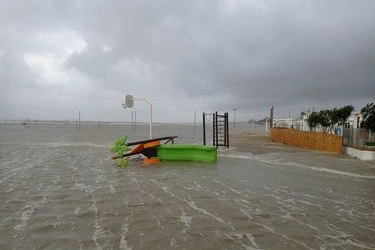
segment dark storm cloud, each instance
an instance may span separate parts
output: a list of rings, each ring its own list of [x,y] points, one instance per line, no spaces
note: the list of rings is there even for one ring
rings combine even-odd
[[[267,115],[270,106],[275,105],[277,109],[286,111],[290,105],[299,110],[314,107],[339,106],[350,104],[362,106],[375,98],[375,32],[375,1],[369,1],[148,1],[5,1],[1,3],[0,42],[1,104],[9,110],[0,115],[11,114],[16,105],[15,89],[24,96],[28,95],[30,88],[39,89],[42,106],[54,101],[57,106],[69,100],[71,109],[79,106],[94,119],[115,119],[123,112],[118,104],[125,93],[131,93],[151,100],[155,104],[158,120],[169,120],[164,114],[168,113],[180,120],[195,109],[228,111],[238,107],[239,117],[245,120],[251,117]],[[101,114],[90,103],[95,96],[96,103],[103,105]],[[29,62],[25,64],[25,55],[29,56]],[[51,92],[57,98],[48,98]],[[53,36],[56,42],[48,42]]]

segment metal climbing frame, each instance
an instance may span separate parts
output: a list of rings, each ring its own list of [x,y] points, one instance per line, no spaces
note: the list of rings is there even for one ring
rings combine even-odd
[[[212,136],[213,140],[213,146],[220,147],[218,146],[223,146],[229,148],[229,130],[228,113],[224,113],[224,115],[219,115],[218,112],[212,113],[214,114],[208,114],[204,112],[203,115],[203,144],[206,145],[206,117],[207,115],[211,116],[212,115],[213,117],[212,121],[213,125],[213,132]]]

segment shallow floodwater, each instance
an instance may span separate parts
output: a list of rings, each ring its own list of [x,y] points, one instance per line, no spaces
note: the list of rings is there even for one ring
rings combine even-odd
[[[110,148],[114,138],[129,133],[129,141],[148,138],[148,127],[138,127],[135,134],[129,127],[99,126],[85,126],[78,130],[71,127],[38,125],[27,128],[20,126],[0,125],[0,249],[206,249],[375,249],[375,174],[365,174],[357,164],[349,172],[337,170],[340,164],[345,163],[344,169],[350,169],[352,160],[343,160],[341,156],[323,155],[310,152],[256,154],[237,152],[233,150],[220,150],[217,164],[186,162],[163,162],[159,165],[147,166],[137,159],[130,160],[128,168],[118,168],[110,158]],[[201,143],[201,128],[194,132],[192,126],[172,125],[154,126],[154,136],[178,135],[177,143]],[[302,163],[293,158],[306,160]]]

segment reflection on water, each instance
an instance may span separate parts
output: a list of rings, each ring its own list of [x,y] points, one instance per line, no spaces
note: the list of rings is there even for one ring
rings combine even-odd
[[[185,162],[164,162],[157,166],[146,166],[137,160],[131,161],[128,168],[117,168],[110,158],[109,148],[114,137],[130,133],[128,128],[108,127],[88,127],[78,131],[70,128],[47,126],[40,126],[27,129],[20,127],[0,126],[0,249],[375,249],[375,177],[361,172],[360,168],[351,172],[337,170],[337,164],[354,162],[330,155],[321,155],[309,152],[252,155],[231,150],[220,152],[217,164]],[[193,133],[192,127],[174,126],[160,126],[155,129],[155,136],[179,135],[178,142],[199,143],[201,136],[200,131]],[[147,127],[130,136],[130,141],[147,137]],[[326,159],[323,167],[320,163],[321,159]],[[293,160],[304,158],[304,163]]]

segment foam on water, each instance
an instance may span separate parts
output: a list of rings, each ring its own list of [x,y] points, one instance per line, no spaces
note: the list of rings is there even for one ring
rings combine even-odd
[[[26,205],[22,208],[22,211],[17,212],[22,214],[18,217],[21,221],[21,223],[17,224],[14,228],[16,231],[16,236],[22,236],[26,226],[27,226],[27,224],[35,210],[36,209],[41,206],[45,203],[47,199],[46,195],[44,195],[41,201],[30,203]]]
[[[254,237],[251,236],[251,238],[250,242],[252,245],[253,246],[246,245],[240,241],[247,235],[236,233],[232,233],[230,234],[225,234],[229,239],[235,242],[243,248],[243,249],[248,250],[257,250],[262,249],[258,247],[254,240]]]
[[[292,162],[281,162],[276,160],[270,159],[265,158],[264,156],[248,155],[231,154],[227,154],[225,155],[220,155],[220,157],[238,159],[256,160],[266,164],[265,166],[267,167],[267,164],[293,167],[298,167],[315,171],[324,172],[334,174],[341,175],[358,178],[373,179],[375,179],[375,175],[365,175],[348,172],[340,171],[332,169],[330,169],[322,167],[317,167],[298,163]]]
[[[129,225],[127,217],[124,223],[121,228],[121,236],[119,246],[121,250],[132,250],[132,248],[128,246],[127,237],[127,235],[129,231]]]
[[[206,210],[198,207],[194,201],[190,200],[185,200],[189,206],[195,210],[196,210],[201,213],[210,217],[219,222],[223,224],[228,225],[228,223],[226,223],[223,219],[219,217],[214,215]]]
[[[100,148],[107,149],[111,147],[111,144],[100,144],[85,142],[51,142],[45,143],[42,142],[38,143],[23,143],[23,146],[28,147],[41,147],[50,148],[69,147],[85,147]],[[14,145],[18,145],[18,143],[15,143],[11,142],[9,143],[1,143],[4,145],[9,145],[7,146]],[[14,152],[15,154],[18,152]]]
[[[183,213],[180,217],[180,221],[185,225],[186,228],[185,227],[183,230],[183,233],[186,233],[186,229],[187,228],[190,228],[192,222],[193,216],[187,216],[184,211]]]
[[[374,226],[375,220],[373,188],[373,177],[362,174],[354,168],[352,173],[314,166],[320,159],[308,154],[310,163],[303,164],[295,162],[287,155],[255,155],[222,151],[216,164],[177,162],[164,162],[157,166],[145,166],[139,161],[131,161],[127,168],[117,168],[110,159],[109,149],[114,137],[123,133],[123,128],[103,134],[100,128],[78,131],[60,130],[53,128],[44,129],[40,134],[36,129],[25,130],[20,136],[15,132],[17,142],[4,141],[0,131],[0,212],[3,217],[0,221],[0,249],[11,249],[132,249],[285,249],[375,249]],[[331,159],[333,163],[337,162],[341,164],[344,160]]]

